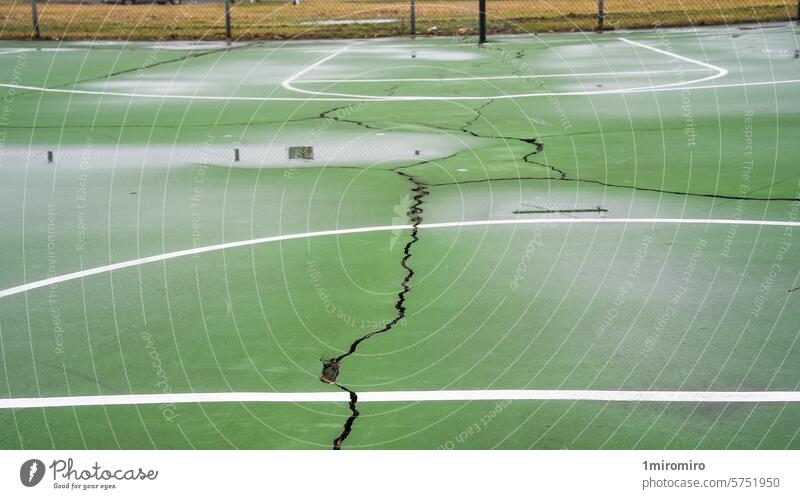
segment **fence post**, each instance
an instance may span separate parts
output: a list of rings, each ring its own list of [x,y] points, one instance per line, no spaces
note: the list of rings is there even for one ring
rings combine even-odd
[[[232,35],[231,24],[231,0],[224,0],[225,30],[226,38],[230,39]]]
[[[598,7],[597,30],[602,32],[604,28],[604,20],[605,16],[604,5],[604,0],[598,0]]]
[[[485,44],[487,39],[486,33],[487,29],[486,24],[486,0],[479,0],[479,44]]]
[[[412,36],[416,35],[416,9],[415,0],[410,0],[410,8],[409,27],[410,33]]]
[[[31,0],[31,10],[32,18],[33,34],[33,38],[38,39],[40,38],[40,26],[39,22],[37,5],[36,0]]]

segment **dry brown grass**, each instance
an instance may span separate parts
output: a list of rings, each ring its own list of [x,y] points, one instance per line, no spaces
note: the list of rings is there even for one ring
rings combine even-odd
[[[58,39],[219,39],[225,36],[222,4],[135,5],[39,3],[42,38]],[[233,36],[239,38],[284,38],[367,37],[408,34],[408,0],[303,0],[300,6],[293,6],[288,2],[240,3],[232,6]],[[606,0],[606,27],[612,29],[663,26],[724,24],[745,22],[786,20],[796,15],[797,0]],[[489,0],[489,28],[491,32],[528,32],[586,30],[595,29],[597,22],[596,2],[592,0]],[[435,26],[439,34],[474,33],[477,23],[476,0],[417,0],[417,31],[423,33]],[[26,38],[31,36],[30,5],[25,1],[0,0],[0,38]],[[398,19],[395,23],[328,25],[299,24],[305,22],[377,18]]]

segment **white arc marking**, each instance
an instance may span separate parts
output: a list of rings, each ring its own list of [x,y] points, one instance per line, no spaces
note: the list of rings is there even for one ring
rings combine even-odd
[[[411,224],[350,228],[282,235],[237,241],[176,251],[97,267],[32,282],[0,290],[0,298],[63,282],[140,265],[193,255],[265,243],[317,237],[403,230],[408,230],[412,228]],[[726,225],[790,227],[800,226],[800,222],[761,220],[709,219],[653,218],[583,218],[551,219],[542,218],[538,219],[515,219],[464,221],[420,224],[418,228],[422,230],[462,227],[518,225],[539,224],[543,225],[554,224],[684,224],[707,225]]]
[[[631,71],[607,72],[575,73],[543,74],[517,75],[491,76],[452,77],[436,78],[386,78],[364,79],[311,79],[295,80],[296,83],[357,83],[412,82],[434,82],[467,81],[501,80],[512,79],[531,79],[565,77],[608,76],[642,75],[661,74],[669,74],[687,72],[695,72],[708,71],[708,69],[699,69],[669,70],[653,70]]]
[[[514,94],[504,94],[493,96],[379,96],[325,93],[302,90],[291,84],[299,82],[295,80],[325,62],[348,50],[349,46],[341,48],[310,65],[282,82],[284,88],[309,95],[309,97],[273,97],[162,94],[54,88],[6,83],[0,83],[0,88],[9,88],[49,93],[168,100],[213,101],[232,102],[236,101],[255,102],[277,101],[286,102],[305,102],[313,100],[328,102],[365,102],[424,101],[468,101],[493,99],[497,100],[536,97],[607,95],[694,90],[713,90],[757,86],[774,86],[800,83],[800,79],[795,79],[698,85],[697,83],[721,77],[728,73],[725,69],[626,39],[620,38],[624,42],[661,53],[714,70],[715,74],[705,78],[669,84],[621,89],[586,91],[545,92]]]
[[[705,77],[687,81],[622,89],[572,92],[547,92],[516,94],[506,94],[491,96],[455,96],[451,97],[429,96],[382,96],[313,91],[301,89],[291,84],[296,80],[307,73],[346,51],[350,47],[344,47],[313,63],[288,78],[282,83],[283,87],[289,90],[314,96],[333,97],[339,97],[345,99],[360,99],[370,101],[381,101],[385,100],[396,101],[450,100],[499,99],[541,96],[578,95],[595,95],[646,92],[670,88],[686,88],[692,85],[720,78],[728,74],[727,70],[718,66],[693,59],[624,38],[620,37],[618,40],[633,46],[642,48],[714,71],[714,74]]]

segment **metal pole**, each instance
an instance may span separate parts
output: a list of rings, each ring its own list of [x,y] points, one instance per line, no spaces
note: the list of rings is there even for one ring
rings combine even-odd
[[[604,27],[604,19],[605,15],[604,8],[604,0],[598,0],[598,12],[597,27],[598,31],[603,31]]]
[[[486,0],[479,0],[479,44],[485,44],[487,39],[486,34]]]
[[[411,36],[416,35],[416,11],[415,0],[410,0],[410,15],[409,22],[410,26],[409,27]]]
[[[225,20],[225,28],[226,38],[230,39],[232,35],[231,24],[231,0],[224,0]]]
[[[33,24],[33,38],[40,39],[40,27],[39,22],[37,5],[36,0],[31,0],[32,26]]]

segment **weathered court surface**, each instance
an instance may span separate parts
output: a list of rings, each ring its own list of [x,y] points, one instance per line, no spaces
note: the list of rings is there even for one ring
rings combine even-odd
[[[0,206],[0,364],[0,448],[330,448],[336,438],[347,448],[800,448],[800,289],[800,168],[800,65],[797,26],[778,24],[666,31],[497,37],[482,49],[459,39],[260,43],[0,43]],[[321,383],[322,360],[343,356],[341,360],[335,385]]]

